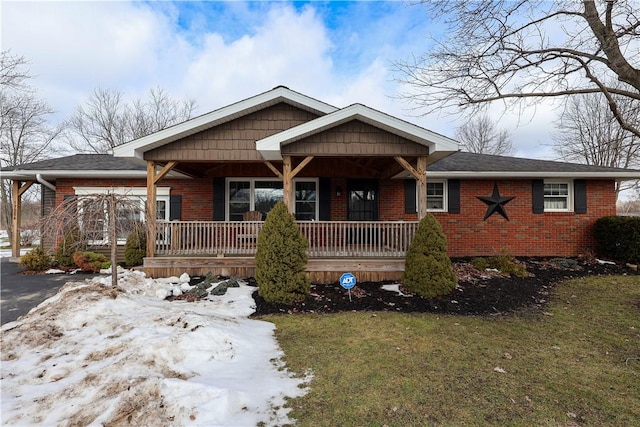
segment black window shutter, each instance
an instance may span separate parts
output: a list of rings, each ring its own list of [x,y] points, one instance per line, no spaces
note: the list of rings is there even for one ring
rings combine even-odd
[[[405,179],[405,213],[417,213],[416,198],[416,181],[413,179]]]
[[[574,209],[575,213],[582,214],[587,213],[587,197],[586,180],[579,179],[574,181]]]
[[[226,182],[224,177],[218,177],[213,179],[214,194],[213,201],[213,221],[224,221],[225,219],[226,208],[225,203]]]
[[[544,180],[532,180],[532,210],[534,214],[544,214]]]
[[[448,182],[448,212],[452,214],[459,214],[461,209],[460,202],[460,179],[449,179]]]
[[[182,195],[171,195],[170,197],[169,216],[169,220],[181,220],[181,209]]]
[[[330,221],[331,203],[331,182],[330,178],[319,178],[318,201],[319,199],[319,221]]]

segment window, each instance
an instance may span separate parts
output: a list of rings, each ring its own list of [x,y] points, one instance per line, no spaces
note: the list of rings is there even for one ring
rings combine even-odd
[[[571,198],[570,189],[571,187],[568,182],[544,182],[544,211],[554,212],[555,211],[571,211]]]
[[[446,211],[446,202],[445,181],[431,181],[427,183],[427,211],[439,211],[441,212]]]
[[[116,207],[117,244],[124,244],[129,233],[135,223],[144,221],[146,205],[146,188],[104,187],[74,187],[75,193],[79,200],[79,219],[80,225],[88,236],[89,244],[108,244],[108,226],[109,222],[107,202],[99,202],[94,195],[114,193],[120,196],[125,196],[130,202],[126,206],[120,205]],[[156,220],[169,220],[168,212],[170,188],[166,187],[157,188],[156,213]]]
[[[262,212],[264,218],[277,202],[284,199],[283,182],[278,180],[244,178],[242,179],[228,179],[228,221],[242,221],[243,212],[255,210]],[[318,186],[317,179],[300,179],[294,181],[294,207],[296,219],[301,220],[316,220],[318,215],[317,190]]]
[[[317,208],[318,210],[317,195],[317,180],[297,180],[295,183],[295,216],[297,220],[310,221],[316,220],[318,217]]]
[[[265,216],[277,202],[283,199],[283,186],[282,181],[278,181],[255,179],[241,179],[237,180],[233,179],[228,181],[228,202],[229,210],[228,216],[230,221],[242,221],[242,216],[244,212],[254,210],[261,211]]]

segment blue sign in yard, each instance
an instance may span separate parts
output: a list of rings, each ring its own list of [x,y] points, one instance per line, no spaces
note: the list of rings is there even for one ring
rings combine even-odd
[[[351,273],[345,273],[341,275],[340,280],[340,284],[344,289],[348,289],[348,290],[352,288],[356,285],[356,277]]]

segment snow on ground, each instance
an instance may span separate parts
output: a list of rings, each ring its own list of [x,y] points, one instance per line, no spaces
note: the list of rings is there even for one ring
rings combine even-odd
[[[146,278],[141,272],[126,271],[119,275],[118,288],[110,287],[111,276],[103,276],[83,282],[68,282],[58,294],[39,305],[27,315],[2,327],[1,404],[1,425],[89,425],[122,424],[127,425],[254,426],[261,422],[267,425],[281,425],[291,422],[284,407],[285,398],[303,395],[305,379],[295,378],[285,369],[281,361],[283,354],[275,339],[273,324],[246,318],[256,309],[251,295],[255,288],[243,284],[238,288],[229,288],[226,294],[197,302],[169,301],[158,298],[180,285]]]

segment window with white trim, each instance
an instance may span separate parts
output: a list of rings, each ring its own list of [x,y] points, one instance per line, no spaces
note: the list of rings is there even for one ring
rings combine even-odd
[[[308,221],[313,221],[318,219],[318,211],[319,207],[317,202],[318,198],[318,179],[300,179],[294,181],[295,192],[294,196],[295,200],[294,206],[295,216],[297,220]]]
[[[443,212],[447,210],[446,189],[446,181],[427,181],[427,210],[430,211]]]
[[[262,212],[264,218],[277,202],[283,200],[284,196],[283,183],[279,180],[273,180],[261,178],[232,178],[227,180],[227,217],[229,221],[242,221],[243,213],[256,210]],[[297,220],[316,220],[318,216],[318,179],[294,179],[294,212]]]
[[[90,244],[108,244],[108,229],[109,219],[107,202],[97,203],[95,195],[101,195],[114,194],[125,197],[130,202],[125,205],[119,205],[116,209],[116,220],[118,233],[117,244],[124,244],[128,235],[128,230],[133,228],[134,222],[144,222],[146,207],[146,188],[108,187],[74,187],[75,194],[78,198],[78,209],[80,225],[84,232],[88,234]],[[156,189],[156,220],[169,220],[169,207],[170,187],[161,187]]]
[[[243,213],[249,211],[261,211],[264,217],[278,201],[283,200],[283,184],[281,180],[255,179],[242,178],[240,179],[228,179],[228,221],[242,221]]]
[[[544,181],[544,212],[566,212],[572,210],[572,198],[571,189],[572,187],[569,182],[549,181]]]

